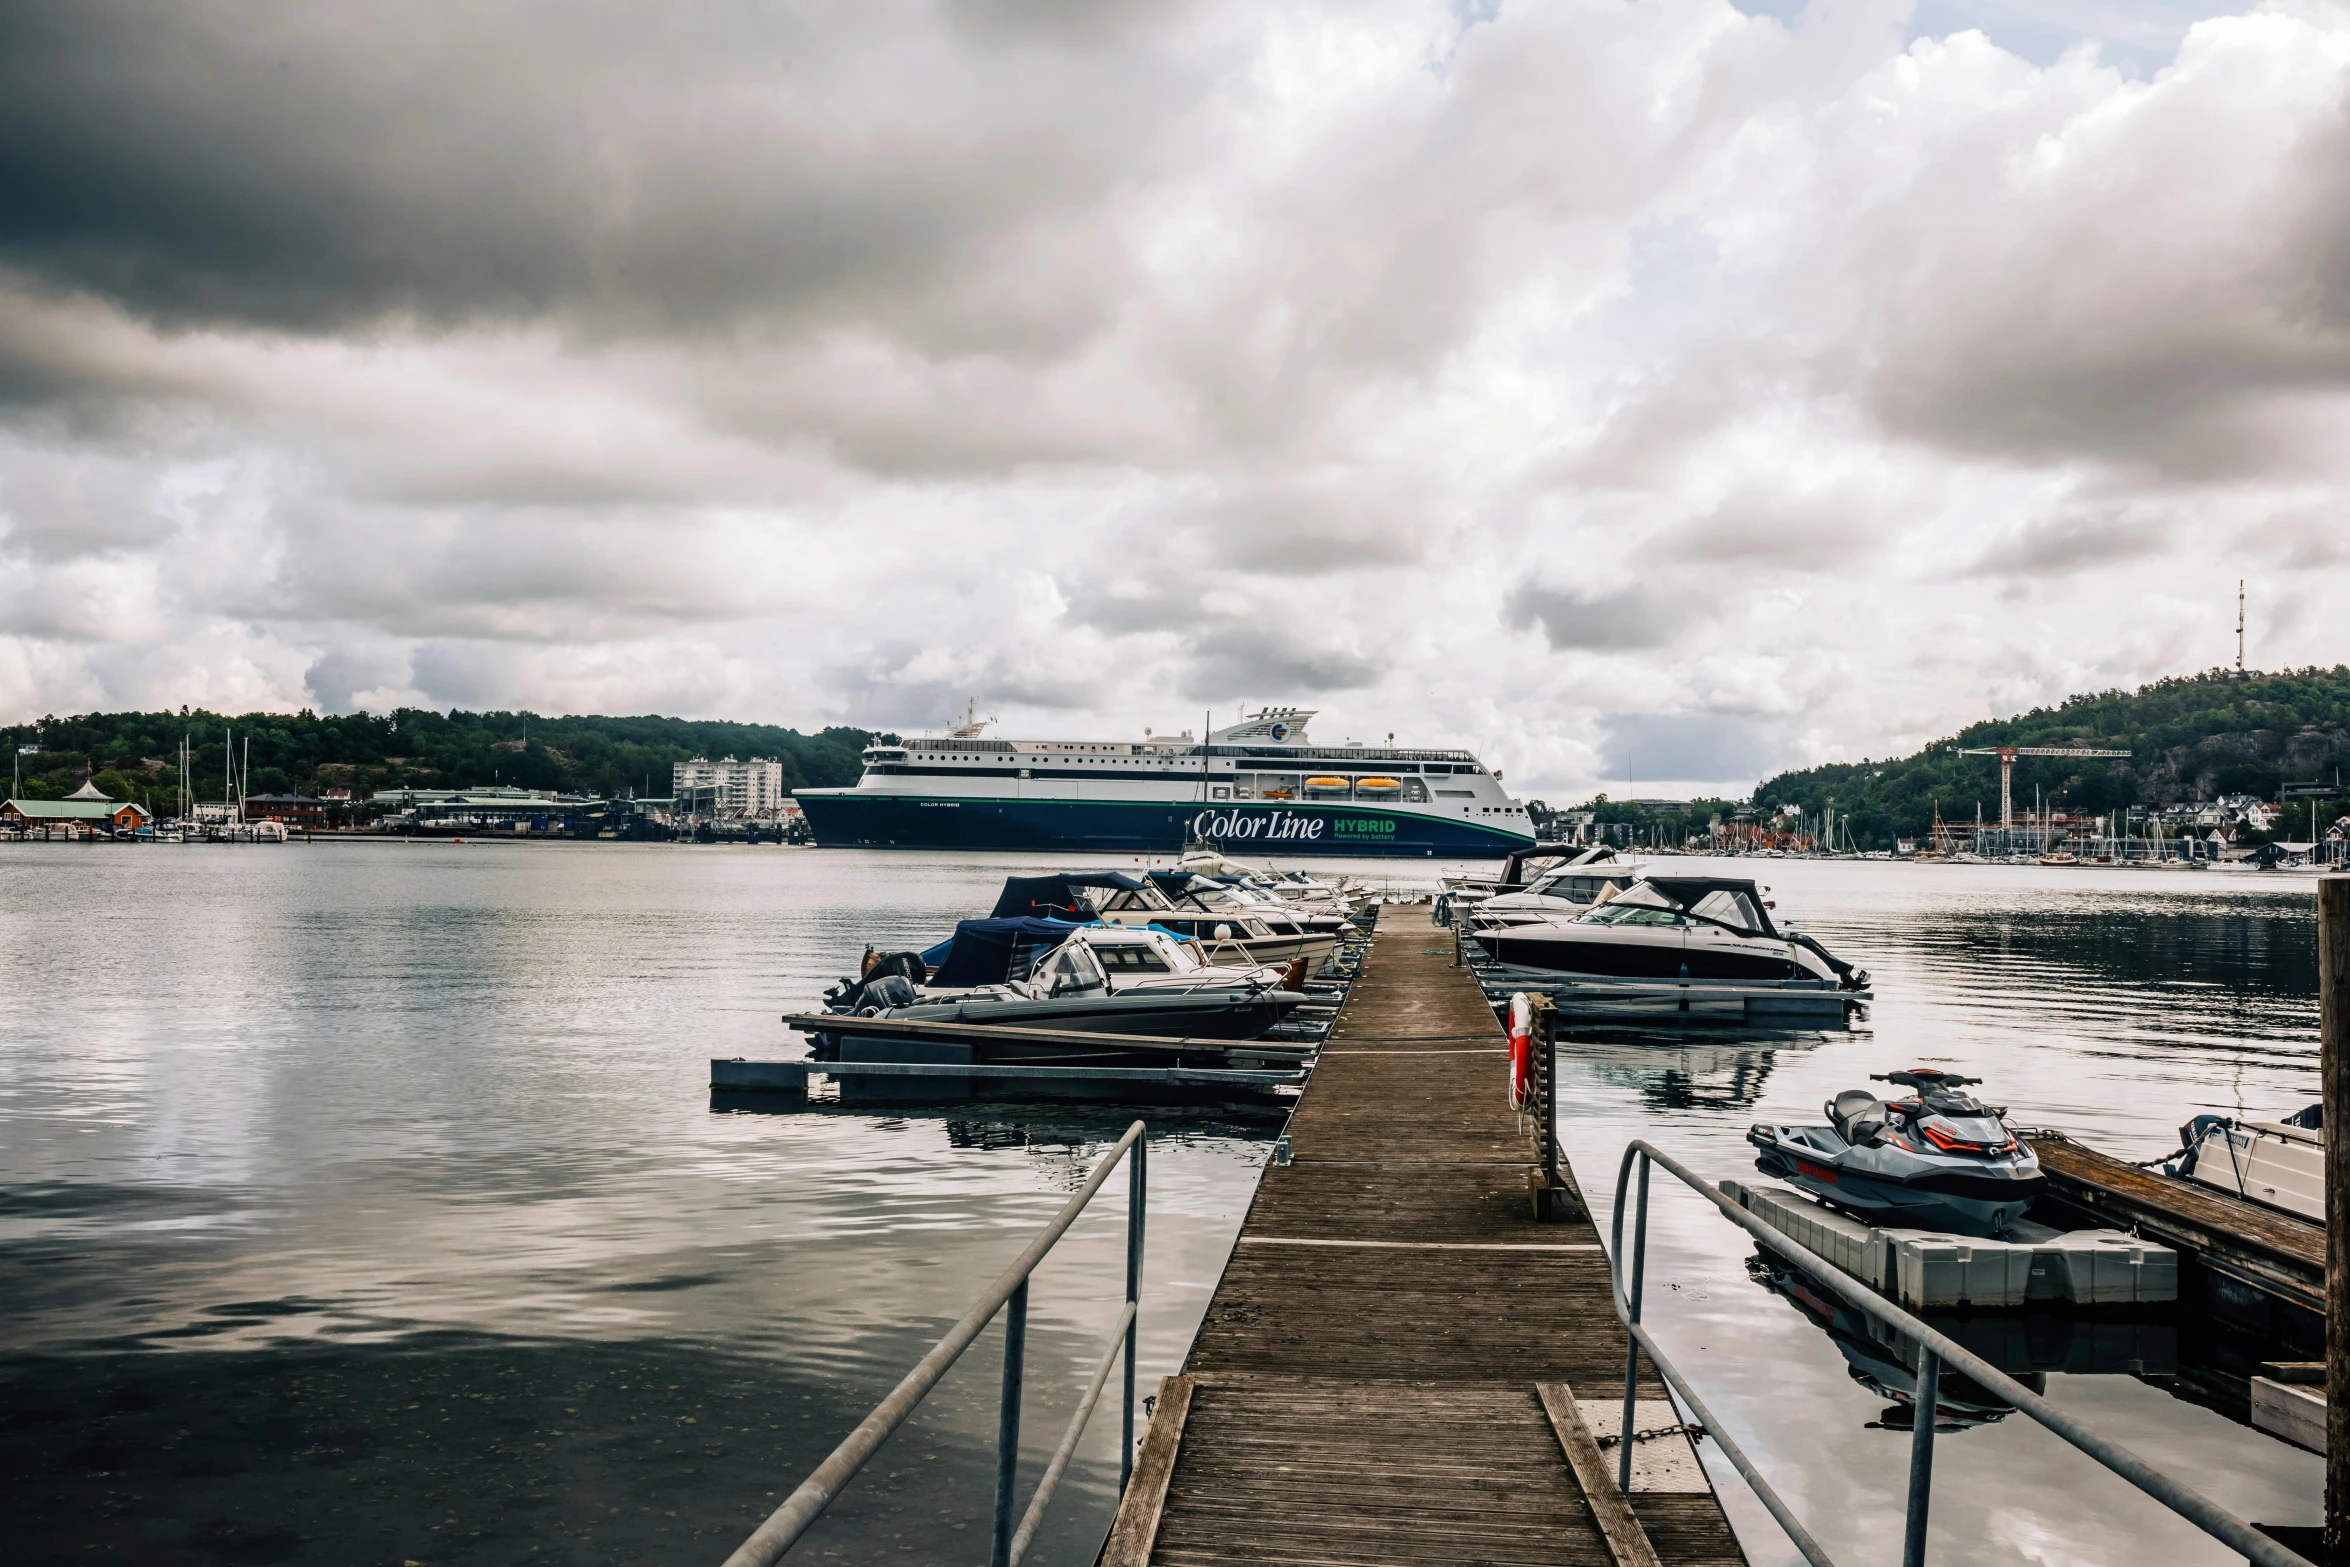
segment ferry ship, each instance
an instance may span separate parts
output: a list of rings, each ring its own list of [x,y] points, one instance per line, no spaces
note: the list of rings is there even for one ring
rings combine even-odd
[[[1469,751],[1316,744],[1306,734],[1313,710],[1268,708],[1206,737],[1147,737],[1140,742],[1007,740],[985,736],[985,721],[956,725],[943,737],[874,744],[863,751],[864,772],[853,787],[798,790],[795,797],[819,846],[1172,854],[1192,842],[1283,856],[1498,858],[1534,843],[1531,819]]]

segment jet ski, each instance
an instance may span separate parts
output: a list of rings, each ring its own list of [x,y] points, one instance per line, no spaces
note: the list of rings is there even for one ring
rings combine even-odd
[[[1846,1090],[1825,1105],[1828,1126],[1789,1126],[1757,1122],[1746,1135],[1759,1152],[1756,1167],[1874,1225],[2002,1238],[2046,1185],[2037,1159],[2005,1123],[2005,1107],[1987,1106],[1960,1091],[1981,1080],[1923,1067],[1871,1076],[1913,1090],[1912,1097],[1884,1102],[1867,1090]]]

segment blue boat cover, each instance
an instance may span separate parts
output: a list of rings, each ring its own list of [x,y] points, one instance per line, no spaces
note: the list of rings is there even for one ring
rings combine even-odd
[[[1090,887],[1110,887],[1130,891],[1140,890],[1144,883],[1137,878],[1118,871],[1098,872],[1067,872],[1044,876],[1008,878],[990,917],[994,918],[1027,917],[1065,918],[1077,912],[1082,899],[1074,889]]]
[[[1014,976],[1025,978],[1037,955],[1056,949],[1079,924],[1061,920],[1015,917],[966,920],[958,923],[951,939],[921,954],[924,962],[932,969],[930,985],[960,987],[1003,983]]]
[[[1214,880],[1190,871],[1153,871],[1145,873],[1149,879],[1171,898],[1188,892],[1195,881],[1214,884]]]

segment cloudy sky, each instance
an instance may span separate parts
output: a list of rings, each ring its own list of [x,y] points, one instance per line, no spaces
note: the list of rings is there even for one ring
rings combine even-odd
[[[2236,578],[2250,578],[2253,664],[2342,661],[2350,544],[2350,6],[2298,0],[2231,12],[2188,0],[1553,0],[862,0],[856,4],[172,4],[20,0],[0,7],[0,717],[121,707],[488,706],[930,727],[974,699],[1016,733],[1118,737],[1269,701],[1320,706],[1317,734],[1475,744],[1531,794],[1745,784],[1777,765],[1899,751],[1972,719],[2231,660]]]

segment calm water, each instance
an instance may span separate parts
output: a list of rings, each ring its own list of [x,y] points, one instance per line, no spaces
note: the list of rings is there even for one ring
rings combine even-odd
[[[806,1005],[866,944],[918,945],[987,905],[1016,858],[945,861],[782,849],[358,844],[140,849],[32,844],[0,847],[0,926],[12,963],[0,996],[0,1508],[15,1524],[18,1560],[189,1563],[717,1560],[863,1414],[1083,1177],[1122,1119],[1060,1110],[757,1114],[713,1111],[705,1059],[782,1051],[778,1013]],[[2022,1119],[2061,1126],[2125,1158],[2158,1154],[2196,1110],[2288,1110],[2315,1096],[2311,887],[2242,877],[1769,863],[1780,909],[1876,972],[1880,1003],[1853,1034],[1582,1040],[1568,1070],[1566,1137],[1588,1191],[1604,1203],[1625,1138],[1645,1134],[1714,1176],[1750,1172],[1742,1129],[1757,1117],[1812,1118],[1826,1096],[1890,1066],[1932,1061],[1982,1073]],[[1907,1446],[1824,1332],[1748,1275],[1747,1252],[1689,1201],[1659,1200],[1650,1314],[1844,1560],[1888,1559]],[[1943,1442],[1935,1561],[2227,1561],[2018,1417]],[[982,1560],[992,1456],[995,1350],[984,1340],[802,1550],[838,1561]],[[1143,1360],[1152,1379],[1179,1361],[1254,1186],[1267,1128],[1156,1117]],[[2132,1377],[2055,1375],[2049,1388],[2261,1522],[2315,1521],[2320,1463]],[[1123,1213],[1107,1198],[1039,1277],[1031,1312],[1032,1475],[1117,1296]],[[1116,1424],[1105,1410],[1033,1560],[1089,1561],[1114,1501]],[[1758,1563],[1785,1556],[1765,1521],[1744,1531]]]

